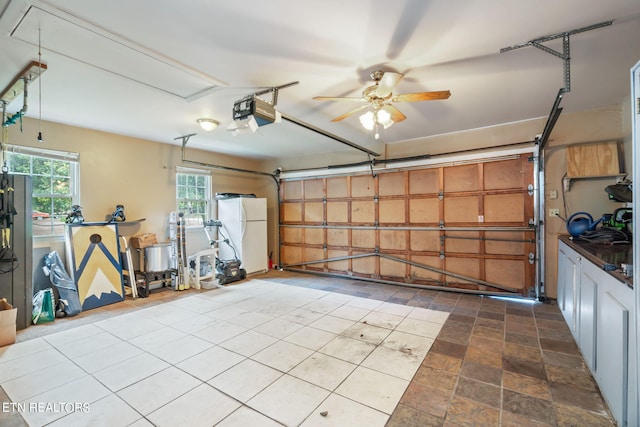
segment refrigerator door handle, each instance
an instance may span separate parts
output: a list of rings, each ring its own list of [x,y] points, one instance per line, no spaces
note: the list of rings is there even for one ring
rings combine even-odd
[[[240,213],[240,222],[246,222],[247,218],[244,204],[241,199],[239,199]]]
[[[241,240],[244,240],[246,230],[247,226],[247,219],[245,210],[244,203],[242,203],[242,200],[239,200],[240,208],[240,222],[242,226],[241,236]]]

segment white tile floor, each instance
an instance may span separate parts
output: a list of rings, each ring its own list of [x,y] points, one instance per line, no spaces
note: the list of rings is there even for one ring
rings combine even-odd
[[[2,410],[20,411],[29,425],[76,426],[251,426],[384,426],[449,314],[426,309],[252,279],[247,281],[5,347],[0,348],[0,383],[11,400],[21,403]]]

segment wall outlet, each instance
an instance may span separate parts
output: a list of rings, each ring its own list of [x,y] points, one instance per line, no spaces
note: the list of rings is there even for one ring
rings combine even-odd
[[[559,209],[549,209],[549,216],[552,217],[558,217],[560,213]]]

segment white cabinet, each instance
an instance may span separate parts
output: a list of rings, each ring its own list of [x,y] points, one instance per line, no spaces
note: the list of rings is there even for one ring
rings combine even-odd
[[[562,242],[559,242],[558,253],[559,258],[558,265],[558,304],[576,342],[579,340],[578,332],[578,309],[579,287],[580,265],[581,256]]]
[[[634,291],[623,283],[561,241],[558,248],[558,305],[590,370],[598,384],[603,396],[619,426],[635,426],[638,422],[637,408],[636,363],[636,329],[634,319]]]
[[[595,265],[587,261],[581,263],[581,273],[579,278],[580,294],[578,309],[578,322],[580,326],[578,343],[586,363],[593,373],[596,371],[596,348],[597,344],[596,335],[596,327],[598,290],[602,287],[602,283],[610,280],[606,272],[597,269]]]

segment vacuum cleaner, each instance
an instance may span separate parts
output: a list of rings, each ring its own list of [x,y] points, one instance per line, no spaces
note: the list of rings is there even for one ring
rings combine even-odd
[[[225,243],[231,248],[234,254],[234,259],[228,260],[221,260],[217,255],[215,259],[215,277],[220,285],[223,285],[245,279],[247,274],[245,269],[241,267],[242,263],[238,257],[235,249],[228,238],[223,234],[221,229],[222,225],[221,221],[212,220],[205,223],[205,231],[209,240],[213,246],[214,243]],[[207,227],[218,227],[218,232],[222,239],[216,240],[212,240],[209,235]]]

